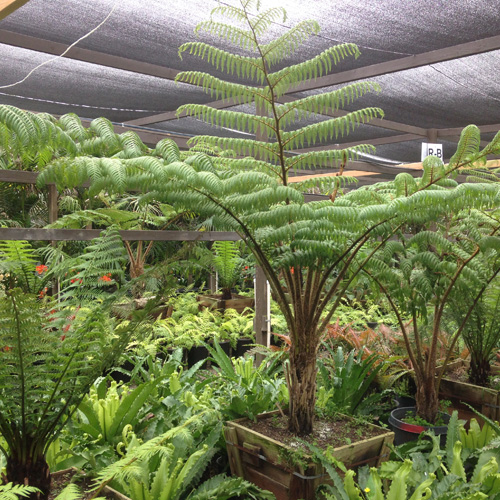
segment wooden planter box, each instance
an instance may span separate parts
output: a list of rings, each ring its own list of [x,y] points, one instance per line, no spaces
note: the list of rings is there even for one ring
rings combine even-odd
[[[241,296],[239,295],[233,294],[233,298],[229,300],[221,300],[221,295],[203,295],[197,296],[199,310],[205,308],[223,310],[232,308],[241,313],[247,308],[253,308],[255,303],[254,298]]]
[[[315,492],[319,485],[329,482],[329,478],[321,465],[313,462],[308,455],[304,454],[299,465],[291,465],[283,458],[297,452],[288,446],[244,426],[247,419],[243,418],[227,423],[224,430],[231,471],[233,475],[241,477],[274,494],[277,500],[313,500],[317,498]],[[388,444],[393,443],[394,433],[377,427],[384,432],[380,435],[358,442],[336,448],[333,452],[335,457],[351,469],[361,465],[377,466],[383,461],[387,460],[389,455]],[[257,419],[264,419],[271,418],[279,412],[275,411],[261,415]]]
[[[441,381],[438,398],[451,401],[452,405],[452,409],[456,409],[459,413],[459,417],[468,420],[474,417],[478,420],[478,416],[468,408],[465,404],[466,403],[487,417],[495,421],[500,421],[500,391],[475,385],[465,382],[458,381],[447,378],[445,374]],[[460,365],[467,371],[469,363],[464,360],[460,360]],[[445,372],[449,372],[453,369],[457,368],[457,364],[455,363],[447,368]]]

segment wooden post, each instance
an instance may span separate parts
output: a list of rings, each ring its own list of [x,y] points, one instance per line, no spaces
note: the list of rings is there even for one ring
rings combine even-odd
[[[218,277],[216,272],[215,274],[211,274],[209,275],[208,286],[210,290],[211,294],[215,294],[217,292],[218,286]]]
[[[427,129],[427,139],[429,143],[437,143],[438,137],[438,133],[437,129]]]
[[[48,208],[48,216],[50,224],[54,222],[58,219],[58,194],[57,189],[55,184],[49,184],[48,189],[48,198],[47,202]],[[52,293],[53,297],[58,297],[60,286],[59,281],[55,281],[52,286]],[[56,247],[57,243],[53,239],[51,242],[51,246]]]
[[[269,286],[265,274],[260,266],[256,266],[256,272],[254,286],[255,306],[254,330],[256,337],[256,344],[260,344],[269,347],[270,343],[270,295]],[[261,363],[263,358],[262,356],[257,356],[257,364]]]

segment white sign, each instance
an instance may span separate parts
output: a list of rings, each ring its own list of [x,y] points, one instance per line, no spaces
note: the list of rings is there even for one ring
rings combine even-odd
[[[430,155],[435,156],[441,159],[442,160],[444,159],[443,154],[443,148],[442,144],[426,143],[422,143],[422,147],[421,160],[422,162],[426,157]]]

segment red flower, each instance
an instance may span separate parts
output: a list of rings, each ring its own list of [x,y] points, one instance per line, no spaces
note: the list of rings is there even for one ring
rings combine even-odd
[[[70,328],[70,326],[72,325],[68,324],[64,326],[63,329],[64,332],[68,332]]]
[[[66,337],[66,335],[63,335],[60,337],[61,341],[64,341]],[[68,327],[69,329],[69,324]]]
[[[39,298],[43,298],[47,292],[48,290],[48,288],[46,287],[42,290],[41,290],[39,294]]]
[[[8,352],[12,350],[12,347],[8,346],[4,346],[3,351]]]
[[[290,272],[293,276],[294,272],[294,267],[291,267],[290,270]]]
[[[112,282],[111,273],[109,273],[99,278],[99,281],[108,282]]]
[[[70,282],[71,284],[76,283],[82,283],[82,279],[80,278],[74,278],[70,280]]]
[[[44,272],[48,270],[48,266],[42,264],[35,267],[35,269],[38,275],[40,275],[44,273]]]

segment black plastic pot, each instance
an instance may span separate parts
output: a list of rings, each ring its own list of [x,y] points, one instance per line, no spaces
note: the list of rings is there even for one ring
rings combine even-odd
[[[223,341],[218,343],[221,348],[227,356],[231,356],[231,346],[230,341]],[[216,362],[212,361],[212,365],[214,365],[214,364],[218,366]]]
[[[408,396],[397,395],[394,397],[394,401],[396,408],[409,407],[414,407],[416,402],[415,403],[415,398]]]
[[[206,347],[202,346],[194,346],[187,352],[187,359],[188,367],[190,368],[198,362],[206,359],[209,357],[209,353]],[[201,367],[201,369],[207,368],[208,364],[206,361]]]
[[[389,418],[389,425],[392,431],[395,433],[394,444],[399,445],[411,441],[417,440],[420,434],[425,431],[430,430],[434,432],[437,436],[440,436],[441,444],[443,447],[445,444],[447,431],[448,429],[447,425],[440,426],[423,426],[404,422],[403,419],[410,413],[415,414],[416,408],[414,407],[402,407],[393,410]],[[441,413],[442,417],[447,424],[450,418],[449,414]]]
[[[236,348],[233,350],[234,356],[239,357],[243,356],[243,355],[251,349],[254,343],[252,339],[246,338],[241,338],[237,340]]]

